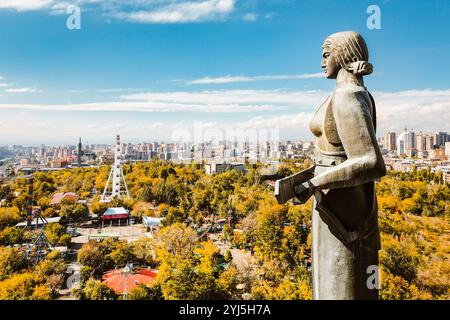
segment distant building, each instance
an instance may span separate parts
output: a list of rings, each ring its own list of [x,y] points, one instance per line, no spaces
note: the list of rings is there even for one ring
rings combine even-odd
[[[436,142],[435,144],[439,146],[444,146],[447,141],[449,141],[449,137],[448,133],[444,132],[438,132],[434,135],[436,135]]]
[[[441,160],[445,160],[446,157],[445,154],[444,148],[436,148],[434,149],[429,151],[429,157],[430,159]]]
[[[415,132],[411,131],[407,131],[406,128],[403,133],[399,134],[397,138],[397,154],[400,155],[404,155],[408,153],[408,150],[412,150],[416,148],[416,137]]]
[[[61,217],[54,217],[50,218],[46,218],[46,222],[41,219],[36,219],[36,218],[31,221],[31,228],[36,228],[36,224],[37,224],[37,228],[41,228],[43,226],[47,224],[59,223],[61,219]],[[23,222],[18,223],[14,226],[17,228],[22,228],[26,227],[28,222],[27,221],[23,221]]]
[[[434,173],[442,172],[443,178],[444,183],[449,183],[450,185],[450,166],[438,166],[430,170]]]
[[[406,149],[415,149],[416,147],[416,135],[414,131],[410,131],[406,133]]]
[[[395,132],[389,132],[384,135],[383,144],[384,142],[384,148],[388,151],[395,151],[396,149],[396,143],[397,137]]]
[[[71,202],[76,202],[79,200],[79,196],[75,193],[71,192],[66,192],[68,193],[58,193],[54,194],[50,203],[50,205],[57,205],[64,201]]]
[[[80,136],[78,146],[77,159],[77,163],[80,168],[81,166],[82,150],[82,145],[81,138]]]
[[[427,150],[427,135],[422,133],[420,133],[416,135],[416,143],[417,151],[419,152],[423,152],[429,150],[428,148]]]
[[[446,142],[445,145],[445,156],[450,159],[450,142]]]
[[[154,228],[159,227],[161,223],[164,218],[151,217],[147,216],[143,216],[142,219],[143,225],[148,228]]]
[[[397,137],[396,146],[397,154],[400,155],[404,155],[406,152],[406,142],[405,135],[406,137],[406,132],[404,132],[398,135],[400,136]]]
[[[425,137],[425,150],[428,151],[433,149],[434,148],[436,139],[435,140],[435,135],[431,134],[427,134]]]
[[[242,172],[245,172],[245,165],[242,163],[227,163],[217,162],[213,162],[209,164],[205,164],[205,173],[209,175],[216,174],[218,174],[226,172],[226,171],[235,169]]]
[[[118,294],[125,295],[125,296],[138,286],[142,284],[148,287],[153,285],[157,276],[158,272],[157,270],[142,268],[134,268],[131,266],[127,266],[123,269],[119,270],[115,270],[108,272],[103,275],[103,283],[113,290]]]
[[[99,159],[101,164],[112,164],[114,161],[114,154],[110,153],[107,153],[100,155]]]
[[[56,159],[52,161],[51,162],[51,168],[63,168],[68,166],[69,165],[69,161],[66,160],[68,159],[64,159],[60,158],[61,159]]]
[[[105,221],[110,222],[111,226],[113,224],[117,224],[119,225],[124,224],[128,224],[129,222],[130,214],[128,210],[122,207],[111,207],[106,210],[101,217],[102,223],[103,226]]]
[[[413,148],[410,148],[406,150],[406,156],[412,158],[410,157],[415,157],[417,154],[417,150]]]

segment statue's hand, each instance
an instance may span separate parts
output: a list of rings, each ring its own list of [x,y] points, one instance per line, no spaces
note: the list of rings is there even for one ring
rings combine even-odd
[[[302,204],[307,202],[309,198],[313,195],[314,191],[314,187],[309,181],[297,184],[298,185],[293,186],[292,181],[289,177],[283,179],[277,180],[275,184],[275,195],[277,200],[279,204],[283,204],[293,198],[298,201]]]
[[[302,189],[301,185],[305,183],[304,187],[308,186],[308,181],[314,177],[314,170],[315,166],[312,167],[287,177],[280,179],[275,182],[275,189],[274,194],[279,204],[283,204],[291,199],[296,197],[298,193],[303,194],[304,192]],[[298,192],[297,193],[296,188],[300,188]],[[311,197],[309,195],[307,198]]]
[[[294,187],[295,194],[295,198],[302,204],[306,203],[313,194],[314,192],[314,188],[312,184],[308,181],[298,185]]]
[[[290,177],[285,177],[287,178],[277,180],[275,183],[275,196],[279,204],[284,204],[294,197],[295,195],[294,189],[292,185]]]

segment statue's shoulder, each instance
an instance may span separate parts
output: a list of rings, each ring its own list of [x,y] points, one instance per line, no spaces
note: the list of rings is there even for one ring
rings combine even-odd
[[[347,87],[337,89],[334,93],[332,97],[332,101],[331,105],[335,113],[344,113],[352,112],[352,110],[362,108],[366,108],[370,102],[369,94],[365,87],[355,86],[345,86]]]
[[[337,88],[334,92],[332,96],[332,98],[334,102],[338,102],[346,99],[350,99],[354,97],[365,96],[369,95],[368,94],[366,87],[357,86],[353,85],[349,85],[342,88]]]
[[[337,121],[351,118],[353,114],[359,114],[367,109],[369,96],[367,90],[363,87],[350,86],[343,88],[339,88],[332,94],[330,102],[326,109],[324,123],[324,133],[329,143],[336,145],[340,145],[341,143],[336,124]]]

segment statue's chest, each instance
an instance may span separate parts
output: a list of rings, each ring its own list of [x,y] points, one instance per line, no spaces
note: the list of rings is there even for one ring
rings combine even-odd
[[[332,96],[330,96],[318,109],[315,114],[310,123],[310,129],[313,134],[318,138],[324,135],[328,142],[335,144],[336,143],[341,143],[337,133],[336,125],[332,110]]]
[[[322,136],[324,128],[323,124],[325,117],[325,111],[328,106],[331,102],[331,97],[328,97],[326,101],[318,108],[310,123],[310,129],[311,131],[317,138]]]
[[[335,121],[332,110],[332,96],[330,96],[318,109],[315,114],[310,123],[310,128],[311,132],[315,135],[316,139],[315,144],[320,150],[334,152],[338,151],[342,151],[342,146],[341,141],[338,134]]]

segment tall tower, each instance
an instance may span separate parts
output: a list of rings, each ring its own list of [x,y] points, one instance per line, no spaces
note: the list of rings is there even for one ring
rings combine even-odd
[[[116,197],[120,198],[123,194],[129,197],[129,194],[122,168],[121,161],[121,152],[120,135],[116,135],[116,142],[114,152],[114,163],[111,169],[105,188],[101,197],[101,202],[109,202],[112,198]],[[110,183],[111,180],[112,182],[111,192],[108,197],[107,195]]]
[[[82,147],[81,136],[79,139],[78,148],[78,152],[77,156],[78,166],[81,167],[81,161],[82,151]]]

